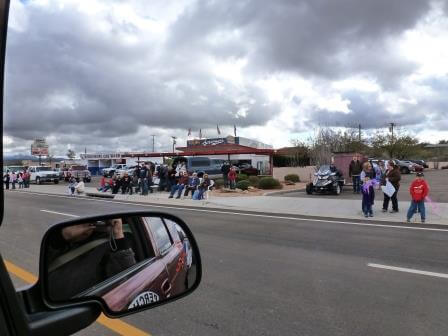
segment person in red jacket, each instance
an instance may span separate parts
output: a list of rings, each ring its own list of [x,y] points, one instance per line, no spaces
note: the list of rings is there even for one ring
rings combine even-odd
[[[231,189],[235,189],[236,183],[237,174],[235,169],[236,168],[232,167],[229,172],[228,175],[228,179],[230,186]]]
[[[429,192],[429,187],[427,183],[423,178],[424,174],[421,172],[417,172],[415,180],[412,183],[410,187],[410,192],[412,199],[410,207],[407,214],[407,222],[411,222],[410,221],[417,209],[420,213],[421,217],[421,222],[424,223],[426,218],[425,211],[425,199]]]

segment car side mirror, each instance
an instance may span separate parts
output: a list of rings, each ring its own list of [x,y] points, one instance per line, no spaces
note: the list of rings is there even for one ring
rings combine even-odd
[[[41,284],[42,296],[46,305],[52,308],[57,308],[85,302],[96,302],[101,305],[105,314],[110,317],[119,317],[155,307],[183,297],[194,291],[200,283],[202,271],[199,250],[193,235],[187,225],[179,218],[168,214],[151,212],[130,212],[80,219],[56,224],[47,231],[42,241],[40,263]]]

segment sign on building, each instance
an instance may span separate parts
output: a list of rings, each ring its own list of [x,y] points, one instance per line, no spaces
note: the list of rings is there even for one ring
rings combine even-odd
[[[99,153],[100,154],[80,154],[81,159],[85,160],[86,159],[96,160],[103,159],[118,159],[122,158],[122,154],[120,153],[103,154]]]
[[[49,154],[49,147],[44,138],[40,138],[42,139],[35,139],[33,143],[31,145],[31,155],[38,156],[48,156]]]

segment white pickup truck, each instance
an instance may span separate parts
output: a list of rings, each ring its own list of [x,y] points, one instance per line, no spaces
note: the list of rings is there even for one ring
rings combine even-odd
[[[60,183],[59,182],[59,174],[56,170],[55,172],[51,167],[43,166],[33,166],[29,167],[30,178],[30,182],[33,182],[37,184],[41,184],[44,182],[53,182],[56,184]]]
[[[116,164],[111,167],[107,168],[105,168],[102,170],[102,174],[103,176],[105,175],[111,177],[119,170],[124,168],[125,166],[126,168],[126,164]]]

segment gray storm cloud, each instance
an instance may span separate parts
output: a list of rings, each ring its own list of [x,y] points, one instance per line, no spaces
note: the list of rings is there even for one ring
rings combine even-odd
[[[170,134],[182,135],[189,128],[211,130],[218,124],[223,128],[262,126],[281,114],[281,106],[269,100],[266,92],[256,85],[255,80],[277,73],[286,73],[329,82],[357,75],[365,75],[377,81],[383,89],[399,90],[400,80],[414,72],[416,65],[399,57],[394,48],[394,39],[415,26],[430,10],[432,1],[419,0],[339,0],[270,1],[266,0],[226,1],[190,1],[182,13],[169,25],[163,38],[148,34],[135,23],[118,20],[106,15],[107,30],[101,28],[93,16],[83,15],[73,5],[42,7],[27,3],[23,6],[27,19],[26,29],[8,29],[5,132],[15,139],[28,141],[36,137],[51,136],[58,139],[57,148],[62,151],[68,143],[83,148],[92,144],[101,149],[116,148],[116,143],[131,150],[147,149],[149,134],[139,132],[144,125],[149,133],[158,132],[160,141],[170,142]],[[368,127],[376,127],[391,116],[388,110],[378,99],[351,92],[345,96],[350,102],[351,113],[339,113],[316,109],[308,118],[311,127],[323,119],[333,125],[348,123],[363,117]],[[213,61],[234,61],[244,59],[246,64],[242,71],[243,83],[238,83],[215,76]],[[414,116],[396,115],[405,126],[421,122]],[[144,20],[157,20],[158,13],[140,13]],[[138,43],[128,42],[124,37],[137,37]],[[433,119],[443,118],[443,114],[436,114]],[[445,106],[446,101],[441,97],[440,106]],[[139,11],[146,7],[139,4]]]

